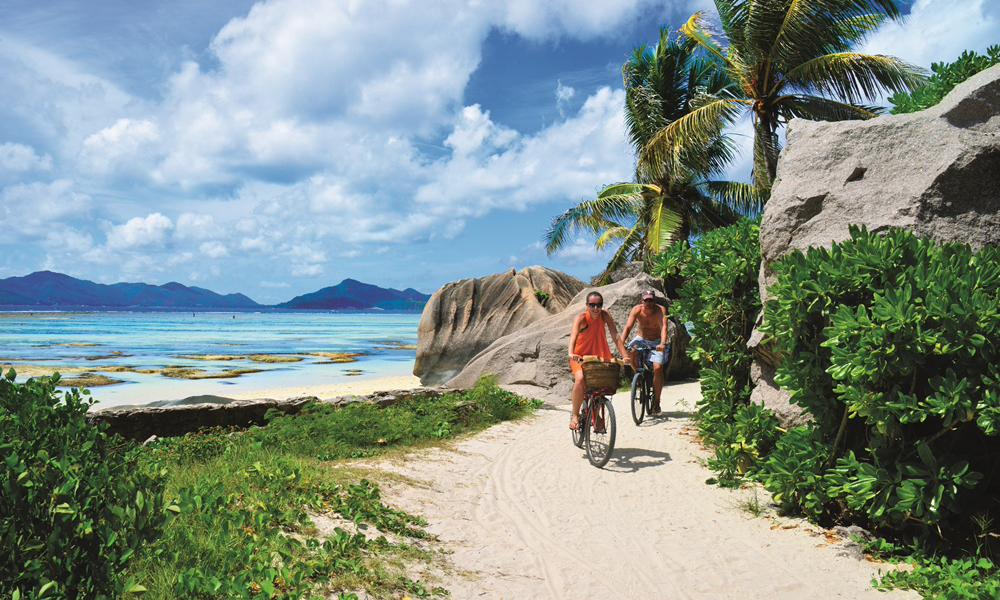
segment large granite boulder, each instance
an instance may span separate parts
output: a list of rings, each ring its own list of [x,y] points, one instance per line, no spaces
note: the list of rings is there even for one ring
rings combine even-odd
[[[761,225],[762,276],[760,280],[762,297],[775,277],[769,265],[791,250],[831,244],[849,237],[848,224],[865,224],[871,232],[898,226],[940,241],[957,241],[970,244],[974,249],[1000,243],[1000,64],[961,83],[941,103],[924,111],[902,115],[887,115],[864,121],[822,122],[795,119],[788,125],[787,144],[780,157],[776,180]]]
[[[519,271],[511,270],[479,278],[468,278],[446,284],[434,293],[425,306],[418,327],[418,343],[413,372],[425,386],[442,383],[457,375],[473,357],[499,338],[561,311],[584,287],[584,282],[559,271],[540,266],[530,266]],[[536,289],[548,295],[540,301]]]
[[[598,288],[587,288],[575,296],[564,311],[538,321],[527,327],[499,339],[473,358],[463,370],[445,385],[454,388],[467,388],[473,385],[482,373],[492,373],[503,387],[523,395],[557,403],[568,401],[573,386],[568,361],[568,345],[573,321],[576,315],[584,310],[585,298],[592,291],[597,290],[604,296],[604,308],[611,313],[620,333],[632,307],[639,303],[642,289],[651,288],[662,291],[661,281],[649,275],[641,273],[635,277]]]
[[[913,114],[881,116],[867,121],[819,122],[795,119],[788,125],[786,146],[780,157],[775,184],[764,214],[760,231],[762,260],[760,282],[762,300],[767,300],[767,287],[776,279],[771,264],[792,250],[831,244],[849,238],[848,224],[863,224],[872,232],[899,226],[935,240],[964,242],[975,248],[1000,244],[1000,64],[982,72],[959,85],[939,105]],[[774,367],[781,358],[761,343],[759,330],[749,342],[759,362],[753,399],[774,407],[789,425],[799,419],[797,407],[788,405],[788,394],[773,383]]]

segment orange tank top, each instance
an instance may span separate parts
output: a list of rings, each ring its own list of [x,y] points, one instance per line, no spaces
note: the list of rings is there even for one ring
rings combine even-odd
[[[588,355],[595,355],[605,359],[612,359],[612,354],[605,333],[605,325],[603,319],[603,311],[600,312],[596,318],[591,319],[589,311],[584,311],[583,329],[578,332],[575,343],[574,353],[581,356]]]

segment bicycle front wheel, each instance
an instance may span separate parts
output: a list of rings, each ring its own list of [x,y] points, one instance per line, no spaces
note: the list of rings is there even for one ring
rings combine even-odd
[[[573,444],[578,448],[582,448],[585,441],[585,431],[590,417],[587,403],[586,400],[581,408],[578,423],[578,428],[574,430],[571,430]]]
[[[642,423],[645,413],[647,404],[645,380],[642,371],[637,371],[633,378],[631,386],[631,412],[633,420],[637,426]]]
[[[586,449],[589,461],[596,467],[602,468],[609,460],[614,447],[616,432],[616,424],[613,406],[607,398],[600,398],[592,404],[586,431]]]

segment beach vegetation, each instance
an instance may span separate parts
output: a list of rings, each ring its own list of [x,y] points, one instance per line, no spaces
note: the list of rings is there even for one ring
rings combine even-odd
[[[711,22],[707,13],[698,11],[681,28],[682,35],[702,49],[725,79],[732,83],[717,90],[703,88],[692,110],[675,121],[664,124],[642,149],[642,161],[660,162],[697,140],[710,144],[721,128],[749,115],[754,127],[754,158],[753,181],[769,190],[774,180],[780,147],[779,129],[793,117],[820,120],[866,119],[880,114],[881,108],[863,103],[884,90],[894,92],[927,83],[923,70],[892,56],[861,53],[854,49],[886,21],[901,19],[898,0],[805,0],[715,0],[716,12]]]
[[[15,370],[0,375],[0,562],[0,588],[6,598],[121,598],[143,588],[127,571],[130,564],[149,542],[159,537],[169,516],[162,501],[166,474],[141,460],[141,450],[107,434],[103,426],[93,426],[86,422],[87,409],[95,402],[78,389],[58,391],[59,374],[15,384]]]
[[[939,103],[955,86],[987,68],[1000,63],[1000,45],[994,45],[986,48],[986,53],[982,55],[970,50],[965,51],[952,63],[938,62],[931,64],[932,74],[927,84],[916,87],[909,91],[898,91],[887,99],[892,103],[891,114],[904,114],[926,109]]]
[[[661,28],[659,42],[654,46],[638,45],[622,68],[626,98],[625,117],[628,139],[637,156],[634,181],[609,184],[599,191],[596,198],[584,200],[554,219],[545,236],[547,252],[552,253],[563,247],[574,232],[583,231],[596,236],[596,249],[615,249],[600,278],[600,284],[608,284],[611,272],[629,261],[642,261],[647,272],[651,269],[653,257],[664,248],[691,235],[735,222],[741,214],[753,214],[762,207],[764,199],[761,188],[747,184],[720,180],[725,165],[735,157],[735,147],[722,130],[722,124],[689,143],[678,141],[672,153],[648,154],[645,150],[659,131],[687,115],[698,98],[705,93],[722,94],[732,84],[708,59],[698,54],[692,44],[682,44],[671,38],[668,29]]]
[[[695,417],[702,437],[715,453],[708,465],[716,471],[719,484],[734,486],[771,450],[778,436],[777,420],[769,410],[750,402],[750,367],[753,357],[747,346],[757,316],[761,309],[758,281],[760,259],[759,234],[760,219],[743,218],[736,224],[705,233],[691,247],[680,241],[657,256],[653,273],[663,278],[680,276],[684,282],[679,291],[679,297],[671,306],[669,313],[691,324],[692,338],[688,353],[699,365],[702,397],[696,406]]]
[[[247,429],[212,429],[178,438],[161,438],[141,447],[86,424],[87,395],[79,390],[57,391],[58,377],[44,377],[17,384],[11,371],[0,382],[0,488],[0,588],[19,598],[125,598],[140,594],[150,598],[278,598],[446,596],[436,574],[449,570],[442,556],[431,547],[422,519],[385,503],[376,478],[391,477],[371,468],[342,462],[347,459],[405,452],[408,447],[435,444],[532,411],[541,403],[505,392],[486,376],[471,390],[405,398],[385,408],[359,401],[341,409],[315,402],[297,416],[271,412],[269,425]]]
[[[847,521],[861,524],[883,536],[912,544],[919,567],[909,574],[889,574],[884,585],[911,586],[929,595],[941,585],[955,590],[934,598],[988,598],[999,582],[994,562],[998,535],[990,529],[1000,486],[1000,366],[1000,276],[1000,250],[988,246],[975,253],[965,244],[935,242],[896,228],[880,235],[852,225],[849,239],[832,246],[792,252],[773,265],[778,276],[766,307],[764,329],[783,356],[775,379],[812,417],[812,423],[791,429],[779,440],[761,469],[760,479],[782,506],[818,521]],[[961,586],[942,583],[949,577],[966,581]]]

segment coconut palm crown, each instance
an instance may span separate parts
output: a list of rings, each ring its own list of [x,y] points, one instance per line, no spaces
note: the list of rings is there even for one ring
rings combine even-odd
[[[584,230],[597,236],[595,245],[599,250],[617,243],[618,247],[601,276],[602,283],[606,283],[612,271],[631,259],[643,261],[648,268],[652,257],[663,248],[694,233],[731,223],[741,214],[752,214],[762,207],[762,196],[753,185],[714,180],[734,155],[734,147],[722,131],[721,124],[688,143],[677,143],[668,154],[644,155],[643,150],[658,133],[688,113],[696,99],[705,94],[723,94],[732,84],[726,72],[717,70],[711,61],[697,55],[695,44],[671,40],[667,29],[661,28],[659,43],[653,48],[643,45],[636,47],[623,67],[626,135],[636,152],[635,181],[606,185],[594,199],[584,200],[555,219],[546,234],[547,252],[553,253],[565,244],[573,231]]]
[[[714,37],[704,12],[695,13],[680,29],[683,36],[705,50],[735,84],[719,93],[708,90],[697,100],[695,109],[660,130],[643,150],[644,159],[652,162],[676,152],[676,146],[689,144],[691,139],[711,140],[721,123],[730,124],[749,112],[754,123],[754,180],[768,189],[774,181],[779,151],[778,128],[794,117],[816,120],[868,119],[881,113],[882,108],[865,104],[883,91],[909,89],[926,81],[923,70],[891,56],[860,53],[854,49],[888,19],[902,19],[897,0],[715,0],[723,38]]]

